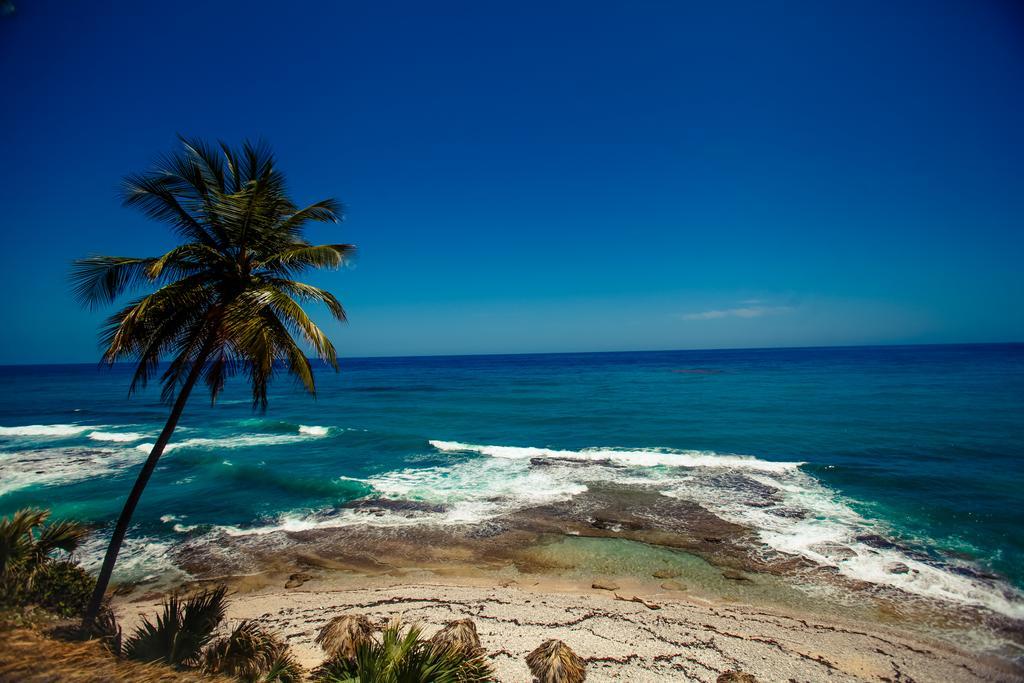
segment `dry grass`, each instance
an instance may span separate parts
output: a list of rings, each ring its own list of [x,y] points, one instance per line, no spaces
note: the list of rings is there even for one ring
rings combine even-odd
[[[316,637],[315,642],[332,658],[337,658],[354,661],[359,645],[372,642],[373,632],[373,626],[367,617],[362,614],[346,614],[333,619],[322,628]]]
[[[449,622],[430,639],[433,644],[466,653],[469,657],[479,654],[482,650],[480,639],[473,621],[468,618]]]
[[[552,639],[544,642],[533,651],[527,655],[526,660],[534,679],[540,683],[582,683],[585,679],[585,662],[568,647],[563,641]]]
[[[228,683],[232,679],[173,670],[165,666],[132,662],[115,658],[98,641],[80,642],[68,642],[47,637],[37,631],[26,628],[0,629],[0,683],[109,683],[113,681],[128,683],[186,683],[215,682]]]

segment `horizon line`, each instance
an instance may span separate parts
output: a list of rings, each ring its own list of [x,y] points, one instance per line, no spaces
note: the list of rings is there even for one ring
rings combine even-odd
[[[339,364],[345,360],[375,360],[427,358],[513,357],[522,356],[589,355],[671,353],[730,351],[769,351],[835,349],[906,348],[957,346],[1017,346],[1024,345],[1024,341],[1002,341],[998,342],[940,342],[916,343],[811,345],[797,346],[714,347],[587,351],[558,351],[483,353],[452,353],[363,356],[338,356]],[[0,363],[0,368],[75,365],[105,365],[101,362],[77,361],[71,362],[28,363]],[[113,365],[133,365],[134,361],[120,361]],[[320,362],[319,358],[307,357],[312,363]],[[160,363],[169,362],[162,359]]]

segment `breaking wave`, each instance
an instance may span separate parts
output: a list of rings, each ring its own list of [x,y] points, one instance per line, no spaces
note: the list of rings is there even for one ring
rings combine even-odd
[[[430,440],[430,445],[443,452],[474,452],[498,458],[519,459],[541,458],[586,461],[606,461],[629,466],[651,467],[660,466],[696,468],[701,467],[739,469],[769,472],[776,472],[796,470],[803,463],[766,461],[749,456],[719,454],[707,451],[678,451],[665,449],[639,450],[592,448],[575,451],[528,447],[518,447],[468,444],[457,442]]]
[[[356,522],[386,525],[418,523],[475,523],[515,510],[571,498],[588,490],[588,484],[600,482],[647,486],[670,498],[693,501],[723,519],[754,530],[767,553],[802,557],[852,579],[893,587],[915,595],[984,608],[1017,619],[1024,618],[1024,594],[964,560],[932,557],[893,540],[886,526],[856,512],[849,501],[800,468],[803,463],[771,461],[743,455],[661,449],[592,448],[573,450],[472,444],[432,440],[429,445],[444,453],[472,453],[486,456],[443,467],[408,469],[386,473],[364,480],[383,499],[416,501],[437,506],[433,511],[376,510],[375,516],[343,514],[344,519],[288,521],[293,528],[308,523],[313,527]]]
[[[293,434],[263,434],[257,433],[236,435],[214,438],[197,437],[167,444],[165,452],[180,449],[198,449],[211,450],[269,446],[301,442],[313,438],[320,438],[328,434],[327,428],[317,427],[312,431],[303,431],[301,427]],[[148,442],[139,444],[135,448],[142,452],[149,453],[155,444]]]
[[[9,427],[0,427],[0,436],[17,437],[41,437],[60,438],[76,436],[89,429],[95,429],[95,426],[86,426],[70,424],[64,424],[42,425],[37,424],[35,425],[29,425]]]
[[[127,443],[141,440],[148,437],[148,435],[135,432],[96,431],[88,433],[88,438],[97,441],[103,441],[123,443]]]
[[[0,496],[30,486],[52,486],[68,484],[110,474],[140,461],[141,457],[137,452],[113,449],[91,448],[53,448],[21,451],[2,455],[0,459]]]

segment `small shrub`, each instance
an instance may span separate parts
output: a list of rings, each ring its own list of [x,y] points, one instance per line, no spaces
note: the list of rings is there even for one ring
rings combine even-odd
[[[229,675],[245,683],[298,683],[302,678],[304,672],[292,655],[286,643],[275,635],[266,631],[256,622],[247,620],[240,623],[228,636],[218,639],[205,650],[203,670],[208,673]]]
[[[586,679],[585,662],[577,655],[561,640],[551,639],[544,642],[533,651],[527,655],[526,661],[535,680],[541,683],[581,683]]]
[[[66,617],[76,616],[82,612],[94,586],[94,580],[69,558],[89,532],[87,528],[75,522],[61,521],[47,524],[48,510],[24,509],[0,520],[0,607],[19,609],[34,604]],[[55,556],[59,551],[69,556],[61,559]]]
[[[482,650],[473,651],[458,644],[421,639],[421,631],[417,626],[404,627],[395,621],[384,629],[379,640],[371,640],[359,644],[354,663],[338,653],[313,672],[314,680],[320,683],[351,683],[355,681],[362,683],[479,683],[494,680],[492,670]]]
[[[372,641],[373,627],[368,618],[361,614],[345,614],[333,619],[320,629],[316,637],[315,641],[332,659],[337,658],[354,661],[359,646]]]
[[[39,566],[33,574],[30,584],[25,594],[27,601],[64,617],[73,617],[82,615],[95,587],[96,579],[75,563],[69,560],[65,561],[48,561]]]
[[[462,619],[449,622],[431,638],[431,643],[442,647],[446,646],[461,650],[469,654],[477,654],[482,650],[481,643],[475,624],[471,619]]]
[[[226,588],[222,586],[211,590],[205,590],[184,600],[177,596],[172,596],[164,603],[162,613],[156,616],[156,624],[146,619],[124,643],[124,653],[128,658],[145,662],[160,662],[180,668],[196,667],[202,660],[202,650],[213,638],[216,628],[224,618],[226,605]]]

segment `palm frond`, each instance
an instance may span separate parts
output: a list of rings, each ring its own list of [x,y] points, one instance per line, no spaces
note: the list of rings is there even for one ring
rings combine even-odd
[[[462,619],[449,622],[429,639],[434,646],[461,651],[470,654],[479,654],[482,650],[481,642],[474,622],[470,619]]]
[[[535,680],[541,683],[581,683],[586,679],[585,662],[562,641],[555,639],[551,639],[544,642],[526,656],[526,662]]]
[[[362,614],[345,614],[334,618],[319,630],[314,642],[332,657],[337,656],[354,661],[359,646],[372,640],[373,628],[368,618]]]
[[[122,194],[124,206],[139,208],[149,218],[167,223],[180,235],[186,239],[201,243],[216,248],[218,245],[208,229],[201,224],[198,218],[187,211],[181,200],[187,199],[179,196],[182,181],[169,171],[146,174],[133,174],[125,178]]]
[[[326,199],[307,206],[294,212],[283,221],[281,225],[282,230],[291,235],[298,235],[306,222],[329,222],[338,223],[344,219],[344,206],[335,199]]]
[[[345,322],[347,318],[346,312],[338,299],[329,292],[320,288],[293,280],[274,277],[263,277],[261,281],[282,291],[302,302],[313,302],[325,304],[334,318],[341,322]]]
[[[33,555],[34,539],[33,531],[44,523],[49,515],[49,511],[32,508],[25,508],[17,511],[10,516],[0,519],[0,573],[28,559]]]
[[[205,650],[203,668],[206,673],[227,675],[247,683],[259,683],[277,681],[284,683],[296,683],[301,679],[303,672],[285,642],[275,635],[265,630],[255,621],[247,620],[240,623],[228,636],[218,639]]]
[[[173,666],[193,667],[200,663],[203,649],[213,638],[215,630],[224,617],[225,611],[226,588],[222,586],[211,590],[206,590],[183,600],[178,596],[172,596],[165,602],[161,613],[157,615],[155,623],[146,619],[124,643],[125,657],[145,662],[160,662]]]
[[[118,296],[149,280],[149,270],[157,259],[113,256],[94,256],[74,261],[70,275],[73,295],[81,304],[92,308],[115,301]]]
[[[326,245],[310,245],[294,246],[269,256],[265,260],[258,264],[259,268],[273,274],[294,274],[310,268],[338,268],[347,263],[355,255],[355,246],[350,244],[328,244]]]
[[[65,520],[43,526],[35,542],[35,550],[38,555],[48,555],[55,550],[60,550],[69,554],[74,553],[81,543],[90,534],[90,529],[81,523]]]
[[[151,280],[156,280],[165,275],[165,271],[174,270],[176,275],[180,277],[206,269],[216,270],[230,268],[233,263],[218,250],[204,244],[188,243],[174,248],[158,258],[152,260],[147,269],[146,274]]]
[[[117,621],[115,613],[109,604],[104,604],[100,610],[98,616],[92,623],[87,634],[91,638],[99,640],[114,656],[119,657],[123,654],[123,632]]]
[[[223,194],[228,193],[227,176],[224,156],[220,155],[213,147],[202,140],[197,138],[190,138],[181,135],[177,136],[187,151],[194,158],[201,163],[201,169],[204,175],[204,185],[213,187],[217,192]]]
[[[379,639],[372,638],[368,633],[356,644],[354,657],[348,656],[351,649],[335,649],[331,657],[313,672],[314,680],[324,683],[376,682],[383,683],[412,683],[424,681],[435,683],[475,683],[494,680],[494,674],[481,647],[471,651],[455,643],[445,643],[422,639],[422,629],[417,625],[405,626],[398,620],[393,620],[382,632]],[[342,629],[346,634],[354,628],[368,628],[368,621],[363,624],[342,617],[335,620],[321,631],[321,636]],[[351,645],[353,639],[345,639],[346,645]]]

